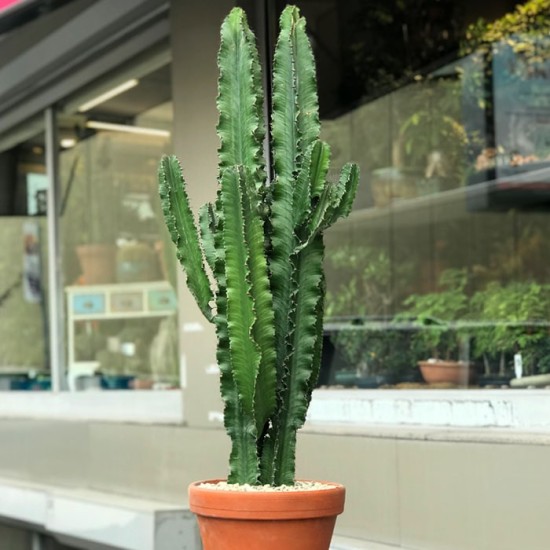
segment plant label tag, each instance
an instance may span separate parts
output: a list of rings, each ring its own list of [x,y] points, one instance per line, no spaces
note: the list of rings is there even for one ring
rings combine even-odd
[[[518,353],[514,354],[514,370],[516,378],[521,378],[523,373],[523,369],[521,353]]]

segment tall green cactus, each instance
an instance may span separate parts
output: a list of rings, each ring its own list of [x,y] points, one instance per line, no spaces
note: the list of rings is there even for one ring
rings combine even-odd
[[[323,231],[341,217],[349,215],[358,184],[358,166],[346,164],[337,183],[327,182],[330,148],[318,138],[320,129],[314,58],[305,30],[305,22],[296,7],[289,6],[282,12],[273,68],[273,110],[271,118],[271,140],[275,176],[273,182],[267,181],[263,156],[264,125],[261,69],[255,40],[242,9],[234,8],[222,24],[218,64],[220,72],[218,84],[219,185],[217,200],[200,208],[198,225],[191,212],[181,168],[175,156],[162,158],[159,168],[159,187],[165,218],[191,291],[207,320],[215,324],[218,339],[217,358],[220,369],[225,425],[232,442],[228,482],[277,485],[294,483],[296,432],[303,424],[320,368],[324,293],[323,254]]]

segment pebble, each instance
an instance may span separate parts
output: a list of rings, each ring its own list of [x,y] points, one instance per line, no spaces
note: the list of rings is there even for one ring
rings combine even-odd
[[[302,491],[325,490],[334,489],[335,485],[326,484],[318,482],[298,481],[293,485],[283,485],[279,486],[265,485],[260,485],[256,486],[248,484],[230,484],[225,481],[221,481],[216,483],[202,483],[198,486],[216,490],[229,491],[252,492],[293,492]]]

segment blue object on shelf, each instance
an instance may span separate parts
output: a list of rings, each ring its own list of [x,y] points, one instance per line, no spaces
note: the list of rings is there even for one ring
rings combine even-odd
[[[131,383],[135,378],[135,376],[125,375],[102,375],[102,388],[109,390],[124,390],[131,389]]]
[[[30,381],[27,376],[15,376],[10,379],[9,387],[11,391],[24,391],[29,389]]]
[[[78,294],[73,296],[73,303],[72,305],[74,314],[78,315],[81,314],[86,314],[105,313],[105,296],[102,294]]]
[[[176,311],[177,307],[177,299],[176,295],[172,289],[166,289],[168,290],[161,289],[163,290],[151,290],[148,294],[148,306],[151,311]]]

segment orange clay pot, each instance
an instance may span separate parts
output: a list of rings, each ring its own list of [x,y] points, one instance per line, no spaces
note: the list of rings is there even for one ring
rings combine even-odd
[[[189,488],[189,502],[191,511],[197,515],[204,550],[328,550],[337,517],[344,509],[345,489],[342,485],[323,482],[335,488],[306,491],[265,492],[225,491],[199,486],[204,483],[215,483],[219,480],[192,483]]]
[[[439,360],[437,361],[419,361],[418,364],[425,382],[429,384],[446,383],[464,386],[468,385],[469,380],[471,376],[470,367],[468,363],[445,360]]]

